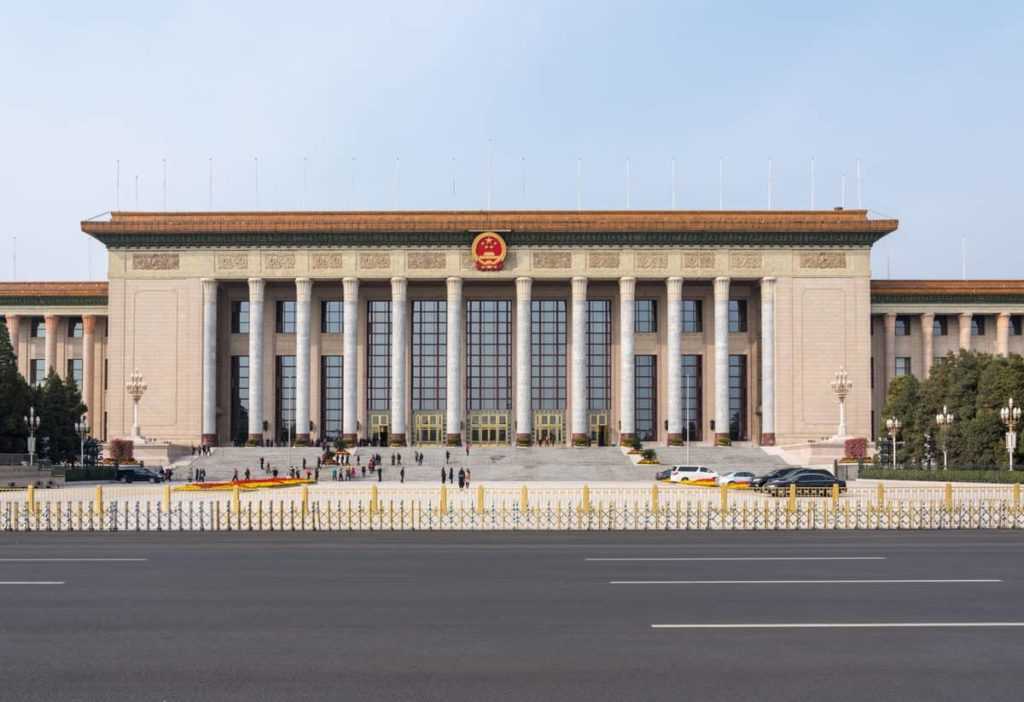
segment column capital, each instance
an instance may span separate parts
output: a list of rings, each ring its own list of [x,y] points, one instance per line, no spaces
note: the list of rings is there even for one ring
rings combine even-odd
[[[619,290],[620,298],[626,300],[635,300],[635,293],[636,277],[627,276],[619,279]]]
[[[295,278],[297,302],[307,302],[311,300],[312,286],[312,281],[308,278]]]
[[[265,279],[261,278],[248,278],[249,298],[250,304],[255,303],[261,303],[264,301]]]
[[[682,295],[683,277],[674,276],[666,279],[667,296],[669,302],[677,302],[681,300]]]
[[[451,276],[446,279],[446,288],[449,296],[461,296],[463,283],[463,278],[455,276]]]
[[[717,276],[713,282],[715,296],[728,295],[730,283],[730,278],[726,276]]]
[[[83,335],[90,335],[94,333],[97,320],[97,315],[83,315]]]
[[[1007,311],[1002,311],[997,313],[997,317],[1001,320],[1005,320],[1009,321],[1012,317],[1012,313]]]
[[[971,320],[973,316],[973,312],[960,312],[959,316],[961,320]]]
[[[407,278],[398,276],[391,278],[392,299],[395,301],[403,301],[406,299],[407,287]]]
[[[515,279],[517,297],[529,297],[532,293],[532,278],[527,276],[520,276]]]
[[[571,279],[572,293],[573,300],[577,301],[581,300],[585,301],[587,296],[588,278],[581,276],[576,276]]]
[[[215,278],[201,278],[200,280],[203,290],[205,296],[212,296],[216,294],[218,282]]]
[[[358,295],[359,283],[359,279],[355,277],[346,277],[342,279],[344,299],[349,300],[347,299],[355,300]]]
[[[929,320],[934,321],[935,315],[935,313],[931,312],[922,312],[921,315],[922,320]]]

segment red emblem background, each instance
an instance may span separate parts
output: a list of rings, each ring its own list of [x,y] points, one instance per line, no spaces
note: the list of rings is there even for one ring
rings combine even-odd
[[[507,245],[504,239],[498,234],[494,232],[484,232],[477,235],[474,239],[471,249],[476,268],[482,271],[494,271],[502,269],[507,253]]]

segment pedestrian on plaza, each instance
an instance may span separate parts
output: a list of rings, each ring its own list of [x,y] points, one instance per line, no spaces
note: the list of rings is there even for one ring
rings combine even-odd
[[[449,484],[453,484],[454,482],[454,477],[453,479],[454,474],[453,467],[449,467],[448,474]]]
[[[232,482],[238,482],[239,479],[238,468],[234,469],[232,478]]]
[[[446,450],[445,455],[445,464],[448,464],[450,460],[450,450]]]
[[[464,488],[465,484],[465,470],[461,468],[458,474],[458,481],[460,490]]]
[[[405,470],[403,466],[400,470],[400,482],[404,484]]]
[[[193,482],[193,469],[190,465],[188,473],[188,482]]]
[[[277,469],[273,469],[272,472],[272,476],[273,478],[277,478],[278,476],[278,471]]]
[[[378,478],[378,482],[382,482],[383,469],[382,465],[380,468],[379,466],[377,470]]]
[[[470,454],[470,444],[471,443],[467,442],[465,448],[467,458]]]
[[[338,472],[337,468],[332,468],[332,481],[337,481],[338,477]]]
[[[395,460],[395,455],[396,454],[392,453],[390,459],[391,457],[391,465],[394,466],[396,461]]]
[[[466,488],[468,489],[470,485],[471,473],[470,469],[467,466],[466,471]]]
[[[400,453],[398,453],[397,456],[397,462],[400,467],[402,464],[402,457]]]
[[[250,470],[249,468],[246,468],[244,473],[245,479],[246,481],[250,480],[251,475]]]
[[[444,467],[442,467],[441,472],[441,481],[442,485],[445,484],[447,476],[446,471]]]
[[[361,466],[362,470],[362,477],[365,478],[366,476],[366,466]]]

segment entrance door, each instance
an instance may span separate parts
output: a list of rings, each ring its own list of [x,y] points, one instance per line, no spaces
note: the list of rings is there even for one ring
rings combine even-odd
[[[390,422],[390,414],[385,412],[375,412],[369,414],[369,439],[371,444],[379,446],[388,446]]]
[[[472,445],[508,445],[510,438],[510,413],[503,413],[480,412],[469,415],[469,440]]]
[[[592,412],[589,416],[589,430],[591,445],[598,446],[608,446],[608,412]]]
[[[417,445],[441,445],[442,442],[445,414],[437,412],[418,412],[414,414],[414,440]]]
[[[565,441],[564,426],[564,412],[560,412],[539,410],[534,413],[534,444],[538,446],[564,446]]]

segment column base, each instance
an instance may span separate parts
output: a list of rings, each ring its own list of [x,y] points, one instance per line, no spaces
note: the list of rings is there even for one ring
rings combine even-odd
[[[532,435],[528,433],[517,433],[515,436],[515,445],[521,447],[526,447],[532,445]]]
[[[684,439],[684,435],[680,433],[669,433],[667,436],[667,446],[681,446],[685,443]]]
[[[729,433],[715,433],[715,446],[731,446],[731,439]]]
[[[775,433],[762,433],[760,443],[761,446],[775,446],[776,444]]]
[[[590,445],[590,438],[588,434],[584,433],[573,433],[571,438],[572,446],[577,447],[586,447]]]
[[[462,443],[461,438],[461,434],[457,433],[448,433],[446,435],[445,444],[448,446],[461,446]]]
[[[310,443],[310,437],[309,433],[304,433],[300,434],[295,434],[293,438],[295,446],[308,446]]]
[[[249,434],[247,440],[247,445],[252,446],[258,446],[262,444],[263,438],[263,434]]]
[[[347,448],[355,447],[358,442],[358,438],[356,433],[347,433],[342,435],[342,439],[344,443]]]
[[[203,434],[201,438],[201,445],[206,446],[217,446],[217,434]]]
[[[389,434],[389,446],[394,447],[404,447],[407,445],[406,441],[406,437],[404,433]]]

